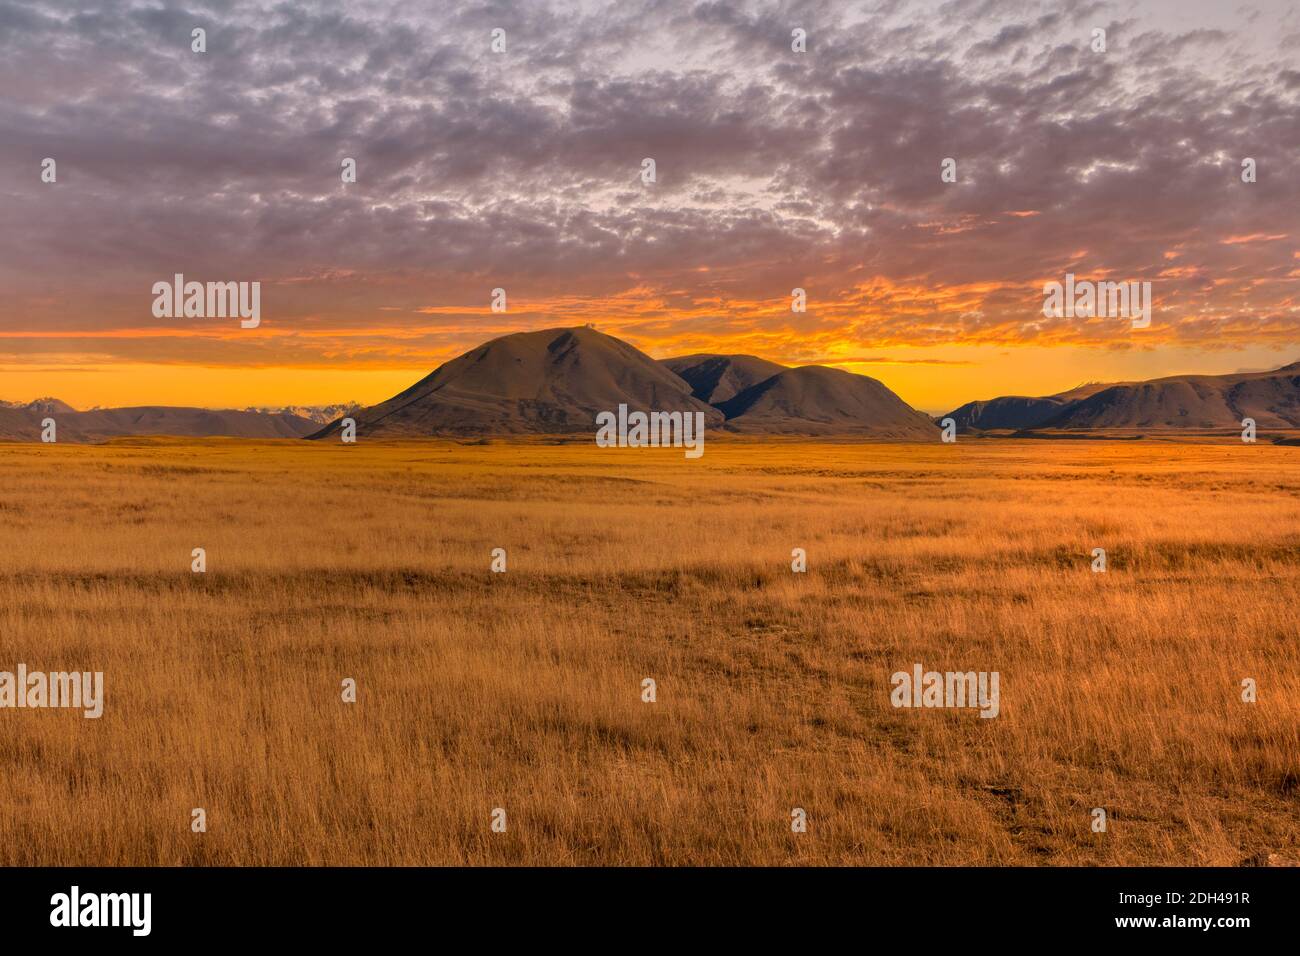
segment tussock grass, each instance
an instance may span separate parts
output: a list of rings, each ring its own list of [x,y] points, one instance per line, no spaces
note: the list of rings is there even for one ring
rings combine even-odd
[[[0,710],[0,864],[1235,864],[1264,851],[1300,856],[1300,501],[1295,448],[1209,444],[964,442],[951,446],[723,442],[689,463],[678,450],[605,450],[579,445],[132,441],[99,446],[0,445],[0,668],[104,670],[107,702],[100,721],[65,711]],[[936,670],[999,670],[1002,714],[891,708],[888,676],[917,662]],[[190,808],[207,808],[209,833],[190,833]],[[790,834],[791,807],[808,810],[809,833]],[[1090,832],[1090,808],[1108,809],[1109,833]],[[809,573],[790,573],[791,548],[808,549]],[[488,572],[492,548],[508,549],[509,572]],[[207,548],[208,574],[190,573],[191,548]],[[1092,547],[1108,550],[1109,573],[1090,573]],[[1259,703],[1240,702],[1241,678],[1258,680]],[[358,680],[359,703],[340,701],[342,678]],[[658,681],[658,703],[641,703],[641,678]],[[488,829],[496,806],[508,810],[507,834]]]

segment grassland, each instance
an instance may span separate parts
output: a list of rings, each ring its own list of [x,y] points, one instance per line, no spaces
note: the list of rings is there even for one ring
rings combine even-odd
[[[103,670],[108,702],[99,721],[68,711],[0,710],[0,864],[1237,864],[1269,854],[1300,855],[1300,449],[1236,444],[965,441],[954,446],[714,443],[697,462],[676,451],[517,444],[119,441],[105,446],[0,445],[0,669]],[[990,721],[969,710],[893,709],[888,677],[918,662],[934,670],[998,670],[1002,713]],[[490,551],[507,548],[508,572],[490,573]],[[1091,808],[1108,809],[1108,832],[1091,832]],[[208,573],[190,572],[192,548],[207,549]],[[791,573],[792,548],[807,549],[809,572]],[[791,808],[807,810],[808,833],[791,833]],[[1094,547],[1108,550],[1108,573],[1090,572]],[[190,832],[193,807],[206,808],[208,833]],[[1258,681],[1258,703],[1241,702],[1242,678]],[[507,809],[507,833],[490,831],[493,808]],[[656,679],[658,702],[642,703],[642,678]],[[358,702],[341,701],[340,682],[357,680]]]

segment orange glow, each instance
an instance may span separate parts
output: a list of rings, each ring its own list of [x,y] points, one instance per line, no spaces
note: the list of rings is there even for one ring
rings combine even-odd
[[[1294,299],[1286,294],[1286,273],[1261,278],[1207,277],[1197,268],[1170,266],[1158,273],[1157,310],[1152,327],[1135,336],[1123,321],[1047,319],[1041,313],[1043,284],[1059,274],[1023,281],[984,281],[940,286],[870,277],[846,284],[809,277],[806,312],[794,314],[788,294],[761,298],[739,293],[753,284],[714,269],[703,287],[683,291],[645,279],[610,295],[513,293],[508,313],[493,313],[486,303],[464,305],[416,301],[402,308],[385,303],[339,316],[310,313],[269,317],[254,331],[220,319],[166,325],[103,327],[100,315],[80,326],[44,327],[37,331],[0,330],[0,360],[6,401],[55,396],[77,407],[164,404],[228,407],[378,402],[402,390],[446,361],[494,338],[520,331],[585,324],[629,342],[656,358],[700,352],[748,353],[786,365],[831,364],[878,378],[915,406],[933,412],[997,394],[1050,394],[1091,379],[1124,380],[1194,371],[1221,373],[1294,361]],[[1173,298],[1162,314],[1162,296],[1179,286],[1214,290],[1215,308],[1198,299],[1188,308]],[[1274,287],[1272,312],[1245,309],[1246,297]]]

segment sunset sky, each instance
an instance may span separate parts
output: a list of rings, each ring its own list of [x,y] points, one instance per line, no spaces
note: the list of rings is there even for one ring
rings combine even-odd
[[[482,340],[516,331],[590,323],[658,357],[704,351],[746,352],[787,364],[829,363],[878,378],[919,409],[941,413],[973,398],[1057,392],[1083,382],[1276,367],[1300,358],[1300,4],[1225,0],[860,2],[365,2],[0,2],[0,400],[55,396],[75,405],[181,404],[217,407],[381,401]],[[1134,331],[1126,319],[1043,318],[1043,282],[1078,277],[1152,282],[1153,325]],[[233,319],[155,319],[151,286],[178,273],[197,281],[261,281],[262,325],[245,330]],[[492,288],[507,290],[509,312],[489,311]],[[790,312],[792,288],[807,289],[807,313]],[[340,182],[342,158],[356,158],[358,182]],[[207,30],[207,53],[190,52],[193,28]],[[642,158],[655,158],[657,183],[641,183]],[[1258,182],[1241,182],[1243,158],[1257,160]],[[41,182],[43,158],[57,160],[57,183]],[[957,160],[957,183],[940,182],[945,157]],[[807,53],[790,50],[794,27],[807,30]],[[1093,27],[1107,30],[1107,52],[1091,50]],[[491,52],[494,27],[506,30],[506,53]]]

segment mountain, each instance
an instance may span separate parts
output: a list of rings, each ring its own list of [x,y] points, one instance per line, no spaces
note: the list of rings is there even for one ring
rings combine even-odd
[[[263,414],[254,412],[178,407],[152,406],[78,411],[55,399],[42,399],[29,403],[0,403],[0,441],[40,441],[42,422],[46,417],[55,419],[57,441],[74,443],[102,441],[114,437],[156,435],[186,437],[301,438],[320,427],[309,419],[285,414]]]
[[[948,414],[957,421],[958,430],[1017,429],[1240,429],[1242,418],[1253,417],[1260,428],[1300,428],[1300,361],[1276,370],[1225,375],[1181,375],[1147,381],[1106,384],[1094,383],[1051,396],[1039,398],[1007,396],[982,402],[968,403]]]
[[[1134,384],[1130,382],[1089,382],[1049,397],[1068,402],[1089,397],[1102,390],[1120,385]]]
[[[302,406],[298,405],[274,407],[248,407],[242,411],[271,415],[288,415],[307,419],[319,425],[328,424],[342,417],[354,414],[363,407],[355,402],[317,406]]]
[[[937,435],[937,428],[927,416],[913,409],[877,380],[838,369],[820,366],[805,366],[784,370],[742,391],[717,406],[726,416],[726,427],[733,431],[813,435],[865,435],[889,439],[933,440]]]
[[[792,369],[748,355],[693,355],[657,362],[626,343],[585,326],[512,334],[493,340],[450,361],[396,397],[355,414],[359,436],[402,438],[435,435],[594,432],[596,414],[626,405],[633,411],[703,411],[708,427],[739,432],[814,435],[855,435],[894,439],[930,440],[938,436],[935,425],[874,379],[831,368],[812,366]],[[309,437],[324,438],[337,434],[337,422]]]
[[[629,344],[587,326],[510,334],[487,342],[442,365],[394,398],[367,408],[346,405],[235,410],[159,407],[76,410],[52,398],[24,404],[0,403],[0,440],[39,441],[41,418],[55,417],[60,441],[81,442],[131,435],[224,436],[251,438],[324,438],[338,434],[344,416],[356,419],[358,436],[388,438],[461,435],[595,433],[597,415],[626,405],[630,411],[701,412],[708,428],[760,434],[843,435],[930,440],[938,434],[934,425],[873,378],[818,366],[791,368],[747,355],[693,355],[658,362]]]
[[[999,429],[1023,429],[1034,428],[1062,410],[1069,402],[1054,396],[1039,398],[1020,396],[1005,396],[989,400],[970,402],[949,413],[947,417],[953,418],[959,431]]]
[[[662,359],[661,363],[686,381],[691,387],[694,396],[704,402],[716,405],[784,370],[786,366],[748,355],[694,354],[676,358]]]
[[[596,414],[626,404],[630,410],[704,412],[707,425],[720,426],[723,415],[691,394],[691,387],[675,373],[628,344],[587,326],[517,333],[494,339],[448,362],[394,398],[355,413],[358,436],[397,438],[439,435],[593,432]],[[335,434],[340,426],[337,422],[309,437],[322,438]]]
[[[1042,427],[1065,429],[1099,428],[1150,429],[1189,428],[1240,429],[1243,418],[1253,418],[1259,428],[1300,428],[1300,361],[1274,371],[1215,376],[1198,375],[1178,376],[1109,387],[1070,404],[1042,423]]]
[[[970,402],[941,417],[952,417],[956,422],[958,431],[1005,429],[1019,430],[1037,427],[1075,402],[1122,383],[1102,383],[1090,382],[1066,391],[1045,397],[1005,396],[987,400]]]
[[[190,437],[303,438],[319,426],[309,419],[287,414],[265,414],[254,412],[183,407],[145,406],[93,410],[62,417],[55,416],[58,423],[60,440],[64,439],[66,417],[74,432],[83,436],[80,440],[97,441],[112,437],[132,435],[165,435]]]
[[[58,399],[47,397],[34,400],[28,403],[21,403],[0,401],[0,408],[26,410],[44,416],[55,414],[63,414],[75,412],[75,409]]]
[[[0,408],[0,441],[30,441],[39,440],[41,416],[28,411],[24,406],[13,403],[1,403]]]

